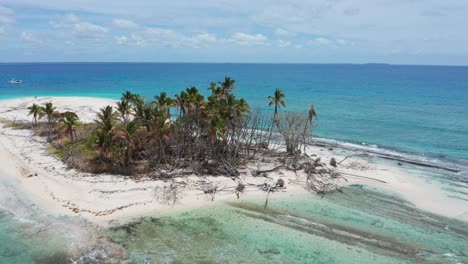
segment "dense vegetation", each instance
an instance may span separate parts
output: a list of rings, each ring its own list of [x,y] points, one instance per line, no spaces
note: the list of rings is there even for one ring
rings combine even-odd
[[[264,115],[258,110],[252,111],[246,100],[237,98],[234,92],[236,85],[233,79],[226,77],[223,82],[211,83],[208,89],[211,93],[206,99],[196,87],[187,88],[171,98],[164,91],[149,101],[137,94],[127,91],[114,106],[106,106],[99,111],[93,124],[80,124],[77,114],[70,112],[58,113],[52,103],[48,103],[44,106],[33,105],[29,108],[36,132],[47,134],[56,154],[71,166],[82,170],[96,173],[105,172],[129,174],[142,173],[150,173],[157,170],[189,169],[193,173],[204,173],[216,175],[236,175],[238,166],[258,157],[273,153],[273,148],[278,148],[277,132],[282,135],[288,155],[294,156],[299,154],[302,146],[309,137],[313,119],[316,115],[314,108],[309,111],[309,116],[291,113],[279,114],[279,108],[286,106],[284,94],[278,89],[269,98],[269,105],[274,107],[273,115]],[[43,117],[47,117],[47,124],[36,121]]]

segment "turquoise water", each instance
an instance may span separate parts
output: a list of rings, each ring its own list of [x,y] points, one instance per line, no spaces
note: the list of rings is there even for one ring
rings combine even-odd
[[[357,143],[365,143],[399,151],[416,153],[423,156],[454,160],[467,163],[468,157],[468,67],[432,66],[365,65],[261,64],[189,64],[154,63],[140,64],[124,63],[118,64],[112,63],[68,64],[0,64],[0,99],[27,96],[58,95],[75,95],[118,98],[123,91],[131,90],[150,98],[164,90],[173,95],[188,86],[197,86],[207,95],[206,89],[211,81],[220,80],[227,75],[237,80],[238,88],[237,93],[247,99],[253,107],[259,107],[271,112],[267,105],[267,96],[273,93],[275,88],[281,88],[286,94],[287,110],[306,111],[311,104],[315,105],[319,113],[315,135],[325,138]],[[6,82],[12,78],[22,79],[24,83],[20,85],[13,85]]]
[[[25,217],[19,217],[7,210],[0,210],[0,263],[65,263],[71,261],[69,245],[88,244],[99,236],[99,251],[94,251],[95,245],[73,253],[73,259],[79,259],[82,253],[89,257],[79,263],[116,263],[107,259],[110,245],[123,248],[126,254],[113,254],[117,257],[128,255],[121,263],[365,263],[468,263],[468,224],[418,210],[412,205],[394,194],[370,188],[349,187],[342,193],[334,193],[323,198],[311,194],[282,198],[272,195],[267,210],[263,209],[264,200],[216,205],[175,215],[142,218],[128,224],[112,228],[89,239],[77,231],[85,227],[84,223],[44,218],[39,219],[28,211],[33,207],[29,202],[21,201],[19,206],[11,202],[21,198],[16,194],[0,201],[0,208],[6,206],[15,212],[24,207]],[[49,95],[60,96],[73,95],[117,98],[126,90],[137,92],[149,98],[163,90],[175,94],[185,87],[195,85],[205,92],[209,82],[230,76],[238,81],[238,94],[248,99],[252,106],[269,111],[266,98],[278,86],[287,94],[287,110],[304,111],[314,103],[319,113],[315,135],[325,138],[357,143],[376,144],[379,148],[414,153],[422,156],[467,163],[468,157],[468,67],[364,65],[288,65],[248,64],[0,64],[0,99]],[[465,200],[468,194],[454,173],[418,171],[426,181],[437,181],[449,194]],[[19,86],[6,83],[12,78],[21,79],[25,82]],[[14,186],[0,182],[0,195]],[[104,252],[100,261],[94,258],[96,252]]]
[[[208,207],[177,215],[155,218],[144,218],[125,225],[113,228],[108,231],[108,236],[111,241],[122,245],[127,249],[131,263],[328,263],[467,263],[468,259],[468,224],[437,216],[417,210],[409,203],[394,195],[373,189],[351,187],[345,189],[344,193],[334,193],[324,198],[314,195],[303,195],[287,198],[279,198],[272,196],[267,209],[263,208],[264,200],[224,204]]]
[[[6,212],[0,210],[0,263],[11,264],[18,264],[35,263],[42,264],[56,263],[56,264],[69,262],[65,251],[64,242],[58,235],[51,233],[51,230],[41,231],[48,228],[30,220],[20,220]]]
[[[393,264],[428,263],[453,264],[468,263],[468,223],[443,217],[419,210],[399,196],[391,192],[364,186],[344,187],[342,193],[337,192],[322,197],[311,193],[280,195],[271,193],[267,209],[263,198],[236,202],[212,204],[207,201],[207,206],[199,209],[136,219],[128,223],[102,230],[95,228],[76,218],[46,216],[35,213],[36,209],[17,193],[0,202],[10,206],[15,215],[7,210],[0,210],[0,263],[36,263],[40,264],[85,263],[130,263],[134,264],[167,263],[329,263]]]

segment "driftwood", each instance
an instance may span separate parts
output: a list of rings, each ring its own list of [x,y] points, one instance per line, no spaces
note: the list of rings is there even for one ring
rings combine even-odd
[[[346,160],[352,157],[356,156],[361,157],[359,156],[363,156],[363,154],[359,152],[354,152],[349,154],[339,162],[337,164],[339,165],[345,161]]]
[[[220,187],[218,183],[214,183],[209,181],[202,181],[197,189],[203,192],[203,194],[204,194],[210,197],[211,201],[214,201],[216,194],[227,189],[226,186]]]
[[[369,177],[358,175],[347,173],[343,173],[341,174],[353,177],[363,178],[377,181],[383,183],[388,183],[382,180],[377,179]]]
[[[274,168],[266,170],[256,170],[252,171],[253,176],[257,176],[261,175],[265,173],[270,173],[278,170],[285,167],[283,165],[279,165],[281,166],[278,166]]]
[[[269,199],[269,195],[271,191],[272,186],[270,185],[269,184],[267,191],[266,199],[265,201],[264,208],[265,210],[268,204]]]
[[[163,188],[159,187],[155,187],[154,192],[156,197],[160,200],[174,204],[176,203],[179,198],[180,200],[181,192],[185,187],[186,187],[187,183],[183,181],[181,182],[172,181],[168,186],[164,186]],[[160,191],[158,190],[163,189]]]
[[[269,195],[271,192],[275,192],[286,189],[284,180],[280,179],[279,178],[275,184],[264,183],[256,186],[267,193],[266,196],[264,207],[265,210],[267,206],[269,201]]]

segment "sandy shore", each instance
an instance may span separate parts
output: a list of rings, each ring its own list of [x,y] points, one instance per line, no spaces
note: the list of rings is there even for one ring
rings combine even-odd
[[[208,182],[224,187],[225,191],[218,193],[215,198],[215,202],[237,199],[233,189],[238,182],[228,177],[203,177],[192,175],[177,178],[173,183],[178,188],[178,199],[175,204],[167,200],[167,190],[172,182],[144,179],[136,181],[127,177],[115,175],[94,175],[70,170],[59,160],[49,155],[45,139],[32,135],[32,131],[7,128],[2,125],[7,121],[30,122],[32,117],[27,115],[27,107],[35,103],[53,102],[59,111],[72,111],[77,113],[83,122],[92,122],[98,109],[106,105],[114,105],[114,101],[107,99],[72,97],[43,97],[39,98],[25,98],[0,101],[0,176],[14,184],[19,191],[23,192],[39,207],[49,214],[79,216],[91,222],[104,226],[119,221],[125,221],[134,217],[146,215],[156,215],[199,207],[212,202],[212,197],[204,194],[199,188],[200,184]],[[342,180],[341,184],[364,184],[387,189],[398,193],[418,207],[431,212],[468,221],[468,201],[452,197],[436,183],[427,180],[421,173],[387,162],[382,162],[372,158],[351,157],[339,167],[339,171],[345,173],[347,181]],[[272,183],[281,178],[285,180],[287,188],[283,191],[271,195],[293,196],[307,192],[299,181],[304,179],[290,171],[278,171],[265,177],[253,177],[248,167],[241,176],[242,180],[248,187],[241,199],[248,199],[256,197],[265,197],[265,193],[254,186],[265,182]],[[309,146],[306,153],[317,155],[327,162],[332,156],[341,161],[350,151]],[[460,183],[464,188],[468,188],[468,184]]]

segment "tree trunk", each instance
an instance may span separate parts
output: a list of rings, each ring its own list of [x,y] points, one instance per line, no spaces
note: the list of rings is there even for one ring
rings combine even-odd
[[[124,166],[127,167],[129,163],[130,157],[130,141],[127,137],[125,156],[124,161]]]
[[[275,107],[274,114],[272,122],[269,133],[267,144],[267,148],[269,148],[271,138],[272,134],[272,132],[275,122],[277,114],[277,104],[275,104]]]
[[[52,130],[51,123],[51,119],[52,118],[48,117],[48,128],[49,126],[48,131],[48,140],[52,139],[51,138],[51,128]]]
[[[74,141],[73,130],[74,129],[70,128],[69,137],[70,137],[70,141],[73,142]]]

